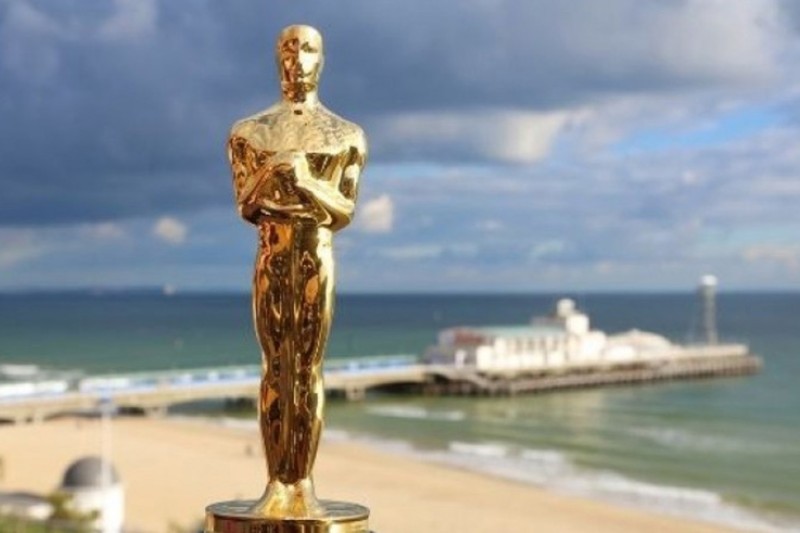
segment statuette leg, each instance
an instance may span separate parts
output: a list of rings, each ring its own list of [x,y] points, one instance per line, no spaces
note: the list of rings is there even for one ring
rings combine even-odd
[[[254,275],[253,310],[256,331],[262,350],[263,374],[258,418],[267,462],[269,483],[264,496],[256,506],[267,516],[316,516],[321,510],[315,496],[311,475],[323,424],[324,391],[322,373],[322,358],[331,323],[333,296],[333,262],[330,230],[301,222],[282,222],[268,221],[259,226],[259,246]]]

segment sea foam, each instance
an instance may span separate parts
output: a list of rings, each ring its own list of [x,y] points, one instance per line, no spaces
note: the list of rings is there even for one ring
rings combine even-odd
[[[684,429],[665,427],[632,427],[628,431],[631,435],[667,448],[678,449],[686,449],[717,452],[730,452],[759,454],[774,451],[775,447],[762,442],[749,442],[726,437],[695,433]]]
[[[722,496],[710,490],[657,484],[636,480],[614,472],[581,468],[571,461],[566,454],[558,450],[517,447],[503,443],[490,441],[467,442],[451,441],[446,450],[425,450],[414,448],[411,444],[354,435],[355,441],[430,462],[434,462],[533,485],[562,493],[583,496],[679,517],[688,518],[751,531],[774,533],[800,530],[800,524],[788,523],[760,515],[727,502]]]
[[[496,441],[451,441],[445,450],[419,449],[407,440],[381,438],[334,428],[326,428],[322,439],[334,442],[352,442],[368,446],[397,455],[472,471],[541,487],[558,492],[592,498],[674,516],[698,520],[744,530],[768,533],[800,532],[800,525],[760,515],[725,501],[722,496],[710,490],[657,484],[633,479],[611,471],[595,470],[580,467],[570,460],[567,454],[557,450],[520,447]],[[414,408],[400,410],[383,407],[369,408],[382,416],[399,416],[405,418],[434,417],[450,411],[431,411]],[[255,420],[226,418],[206,420],[223,426],[246,430],[257,431]]]
[[[632,479],[614,472],[593,470],[579,467],[560,451],[547,449],[518,448],[495,442],[468,443],[456,441],[450,443],[446,452],[418,452],[423,458],[478,472],[535,485],[564,493],[578,495],[641,508],[665,514],[721,524],[732,527],[762,532],[773,532],[800,531],[800,525],[781,523],[728,503],[718,494],[710,490],[655,484]]]
[[[384,405],[374,406],[367,408],[367,412],[372,415],[396,418],[427,420],[454,421],[460,421],[465,419],[465,413],[457,410],[432,410],[416,406],[398,405],[393,404],[391,405]]]

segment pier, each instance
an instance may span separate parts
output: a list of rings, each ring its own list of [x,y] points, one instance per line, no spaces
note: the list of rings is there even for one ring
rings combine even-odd
[[[511,378],[496,378],[492,379],[467,372],[457,372],[452,369],[443,369],[436,371],[437,379],[424,385],[422,389],[423,394],[444,395],[473,395],[494,396],[539,393],[559,390],[588,388],[604,386],[621,386],[652,383],[662,381],[741,376],[758,373],[763,365],[759,357],[748,355],[744,356],[721,357],[715,360],[699,359],[690,359],[654,365],[598,369],[576,369],[569,371]]]
[[[486,375],[468,367],[419,363],[415,356],[405,355],[330,361],[325,370],[325,387],[330,396],[356,400],[363,399],[369,391],[439,395],[508,395],[605,386],[641,384],[659,381],[747,375],[758,372],[762,364],[761,359],[740,349],[741,345],[699,347],[688,356],[672,357],[640,364],[597,367],[572,366],[548,371]],[[102,404],[112,404],[118,411],[162,415],[173,405],[210,400],[257,401],[261,367],[254,365],[83,377],[71,383],[50,380],[37,383],[14,383],[0,385],[0,421],[19,423],[34,422],[64,415],[97,413]]]

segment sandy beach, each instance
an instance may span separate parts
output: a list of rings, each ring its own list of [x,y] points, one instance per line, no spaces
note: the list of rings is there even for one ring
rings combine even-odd
[[[315,472],[318,494],[327,498],[355,501],[371,507],[371,528],[382,533],[403,532],[491,532],[495,531],[602,532],[638,532],[647,531],[692,533],[727,531],[720,527],[696,523],[548,492],[534,487],[418,461],[350,443],[323,442]],[[126,523],[131,530],[148,533],[166,532],[171,525],[189,527],[201,521],[204,507],[211,502],[236,498],[258,497],[265,483],[265,469],[256,432],[183,420],[161,419],[119,419],[112,422],[113,460],[126,487]],[[5,464],[0,490],[29,490],[45,493],[55,489],[65,468],[77,457],[100,453],[100,421],[67,419],[36,425],[0,427],[0,456]]]

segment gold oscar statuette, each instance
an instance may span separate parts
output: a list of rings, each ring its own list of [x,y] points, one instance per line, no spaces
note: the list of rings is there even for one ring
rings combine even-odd
[[[318,99],[318,86],[324,58],[321,33],[309,26],[296,25],[285,28],[280,34],[275,48],[282,96],[276,104],[233,125],[227,146],[232,172],[235,197],[240,215],[258,228],[258,249],[255,263],[252,300],[255,329],[262,353],[262,376],[258,406],[258,422],[265,452],[268,477],[264,494],[257,500],[221,502],[207,506],[205,528],[208,533],[368,533],[368,508],[357,504],[316,499],[312,471],[323,426],[324,395],[322,365],[333,313],[334,283],[333,233],[347,226],[352,220],[361,172],[367,157],[366,138],[361,128],[329,111]]]

